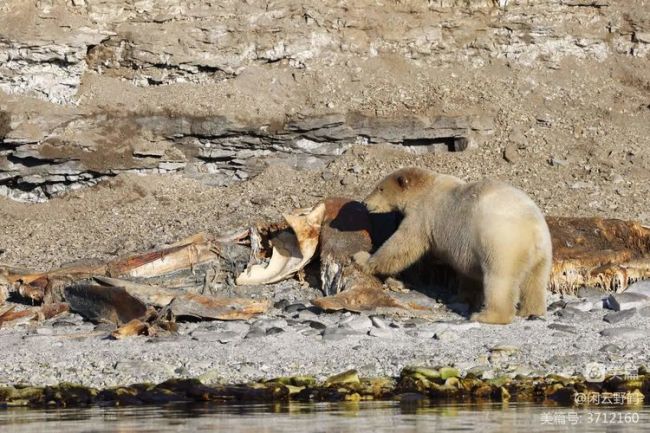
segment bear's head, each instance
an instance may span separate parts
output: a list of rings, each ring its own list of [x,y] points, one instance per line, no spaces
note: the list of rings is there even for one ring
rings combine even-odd
[[[364,203],[370,212],[377,213],[384,213],[396,211],[403,212],[407,203],[411,201],[414,195],[420,193],[424,184],[433,178],[433,173],[427,170],[413,167],[399,169],[385,177],[365,199]]]

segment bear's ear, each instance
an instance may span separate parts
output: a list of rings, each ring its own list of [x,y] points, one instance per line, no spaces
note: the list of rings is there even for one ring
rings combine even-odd
[[[409,183],[409,181],[407,177],[403,175],[399,175],[396,180],[400,188],[405,189],[408,187]]]

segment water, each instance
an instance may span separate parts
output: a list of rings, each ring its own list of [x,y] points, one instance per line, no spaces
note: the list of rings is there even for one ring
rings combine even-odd
[[[650,430],[650,407],[599,407],[582,409],[511,403],[507,404],[435,405],[401,404],[397,402],[361,402],[357,403],[327,403],[305,404],[295,403],[244,405],[203,404],[115,408],[61,409],[14,409],[0,410],[0,432],[51,432],[55,433],[102,432],[138,433],[201,432],[257,433],[294,432],[298,433],[317,432],[329,433],[348,432],[466,432],[478,431],[485,433],[576,431],[574,432],[640,432]]]

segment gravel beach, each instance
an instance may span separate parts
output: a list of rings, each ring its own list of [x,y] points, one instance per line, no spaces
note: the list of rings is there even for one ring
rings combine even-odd
[[[357,369],[362,377],[397,376],[403,367],[413,365],[438,366],[455,366],[463,374],[471,372],[485,379],[501,376],[557,374],[567,376],[585,375],[590,365],[599,364],[603,373],[634,375],[639,367],[650,363],[650,299],[634,308],[618,312],[603,307],[603,295],[593,291],[582,297],[552,297],[546,320],[526,320],[519,318],[507,326],[481,324],[468,321],[441,303],[438,317],[426,320],[373,316],[350,313],[319,313],[310,310],[308,301],[299,301],[309,289],[301,289],[296,282],[283,282],[267,288],[278,306],[264,315],[248,321],[181,323],[178,335],[165,338],[134,337],[123,340],[108,340],[105,326],[85,322],[77,314],[46,322],[0,330],[3,349],[0,355],[0,384],[27,384],[41,386],[69,382],[95,387],[108,387],[142,382],[155,383],[172,378],[200,378],[205,384],[240,383],[283,376],[312,375],[320,379],[350,369]]]

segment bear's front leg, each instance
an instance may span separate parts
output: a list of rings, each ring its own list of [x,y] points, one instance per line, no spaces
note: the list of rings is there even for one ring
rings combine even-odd
[[[415,222],[405,218],[400,225],[397,231],[371,256],[363,263],[361,263],[365,270],[373,274],[394,275],[406,269],[422,257],[429,247],[428,239],[424,238],[419,226]]]

